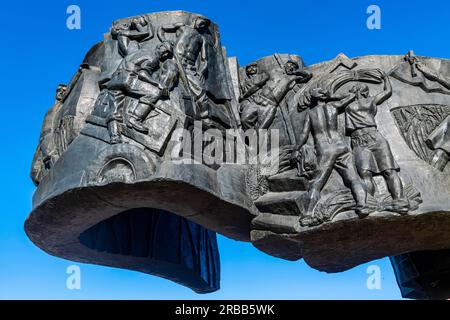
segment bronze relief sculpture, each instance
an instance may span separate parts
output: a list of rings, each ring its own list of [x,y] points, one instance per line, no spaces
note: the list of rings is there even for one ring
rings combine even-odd
[[[450,181],[448,162],[450,158],[450,60],[415,56],[413,51],[404,56],[365,56],[351,59],[340,53],[335,59],[306,67],[300,55],[276,54],[262,58],[246,66],[240,66],[237,59],[228,57],[221,44],[217,26],[204,16],[178,11],[154,13],[115,21],[105,39],[91,48],[70,84],[58,86],[56,102],[46,115],[31,173],[37,189],[33,199],[33,209],[25,225],[26,233],[35,244],[50,254],[78,261],[135,270],[167,278],[200,292],[210,292],[220,289],[220,266],[216,233],[241,241],[252,242],[255,247],[272,256],[292,261],[303,258],[312,267],[325,272],[340,272],[375,259],[391,256],[398,281],[404,296],[415,298],[448,298],[450,290],[450,202],[448,196]],[[440,261],[430,266],[426,261]]]

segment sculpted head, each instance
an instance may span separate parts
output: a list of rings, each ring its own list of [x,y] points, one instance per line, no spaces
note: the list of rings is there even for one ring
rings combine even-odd
[[[357,96],[361,96],[365,98],[369,97],[370,91],[370,90],[367,84],[359,83],[358,83],[352,87],[350,91],[352,93],[356,94]]]
[[[113,24],[113,29],[117,31],[126,30],[130,29],[131,24],[131,20],[127,19],[128,20],[114,21]]]
[[[246,71],[247,76],[252,76],[257,74],[258,72],[258,68],[257,64],[253,64],[255,63],[247,65],[245,69]]]
[[[295,72],[299,70],[299,67],[298,63],[292,60],[288,60],[285,64],[285,66],[284,66],[286,74],[291,75],[295,74]]]
[[[56,99],[57,101],[61,101],[63,100],[67,90],[67,86],[64,84],[59,84],[56,90]]]
[[[131,23],[132,26],[139,26],[137,25],[143,26],[147,25],[147,21],[144,16],[138,16],[140,17],[136,17],[132,18]]]
[[[209,27],[211,22],[210,21],[210,20],[204,17],[198,16],[200,17],[196,17],[193,21],[193,24],[194,28],[198,30],[202,30]]]
[[[173,46],[171,42],[167,41],[163,41],[163,42],[159,44],[156,48],[156,53],[160,60],[165,60],[171,58],[173,55]]]

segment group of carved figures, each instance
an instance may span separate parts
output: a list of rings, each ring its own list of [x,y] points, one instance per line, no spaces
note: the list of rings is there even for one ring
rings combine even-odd
[[[416,250],[420,239],[431,242],[432,234],[442,235],[437,245],[420,246],[420,250],[441,248],[447,229],[435,228],[444,218],[425,186],[430,185],[432,190],[448,185],[447,176],[450,171],[450,60],[416,57],[412,51],[403,57],[365,57],[350,59],[343,54],[330,61],[306,68],[298,55],[274,54],[241,68],[235,58],[226,58],[225,49],[221,47],[217,26],[204,17],[179,11],[138,16],[115,21],[105,39],[92,48],[70,82],[57,87],[55,103],[46,114],[31,170],[32,180],[38,187],[27,231],[35,241],[60,256],[81,258],[71,237],[67,254],[61,237],[46,237],[51,227],[73,237],[73,221],[90,227],[78,238],[85,246],[96,239],[88,231],[102,230],[98,243],[115,249],[116,241],[108,242],[106,228],[112,225],[114,240],[122,223],[126,232],[129,221],[142,222],[132,217],[168,217],[152,229],[172,243],[183,243],[173,224],[189,227],[188,238],[198,237],[198,247],[212,253],[203,264],[213,271],[204,273],[218,281],[218,260],[214,232],[202,228],[204,222],[215,231],[239,240],[251,240],[256,247],[269,254],[289,260],[303,258],[316,269],[329,272],[346,270],[349,266],[386,255],[395,255]],[[265,139],[278,129],[279,149],[270,138],[255,147],[277,159],[276,171],[265,162],[222,166],[205,162],[194,168],[188,163],[175,167],[170,161],[175,149],[168,143],[177,139],[176,129],[187,129],[191,139],[182,138],[183,146],[196,147],[195,137],[201,136],[203,146],[216,146],[195,130],[200,119],[202,130],[215,129],[227,140],[226,129],[251,132]],[[114,266],[143,270],[141,255],[135,267],[125,259],[96,260],[92,253],[83,249],[89,261]],[[186,249],[182,245],[174,256],[203,259],[204,255],[195,247]],[[125,211],[100,223],[107,213],[100,212],[103,205]],[[238,147],[244,145],[249,155],[254,148],[246,138],[235,143],[236,159],[242,155]],[[415,269],[403,263],[412,259],[402,254],[400,267],[413,274],[406,277],[409,288]],[[77,208],[78,199],[86,199],[95,204],[87,213]],[[389,230],[388,240],[405,243],[398,247],[391,241],[377,245],[378,234]],[[434,208],[429,221],[416,219],[430,205]],[[140,236],[125,240],[140,249],[144,242]],[[318,226],[335,218],[339,214],[340,223]],[[406,225],[397,235],[389,231],[395,226]],[[437,199],[437,206],[445,199],[445,187]],[[111,193],[120,196],[111,203],[106,199]],[[158,260],[151,257],[157,264],[157,274],[163,276]],[[189,268],[187,283],[196,279]],[[176,280],[181,282],[180,268],[176,266]],[[132,259],[134,253],[126,251],[123,256]],[[192,193],[192,197],[179,202],[179,198]],[[353,237],[344,238],[349,226]],[[136,209],[137,203],[152,207]],[[410,245],[404,239],[419,239]],[[377,237],[361,236],[366,231]],[[267,149],[259,147],[265,142],[270,144]],[[171,211],[181,214],[168,218]],[[448,257],[448,251],[435,257]],[[64,216],[68,226],[61,227]],[[338,245],[333,246],[332,241],[339,238]],[[424,282],[432,282],[426,273]],[[352,225],[358,217],[364,219]]]
[[[391,199],[382,206],[384,210],[406,215],[415,205],[410,204],[404,183],[399,175],[400,169],[394,158],[389,142],[378,130],[376,118],[379,106],[390,98],[393,90],[389,76],[379,69],[367,69],[360,71],[369,76],[365,82],[380,83],[383,87],[381,92],[371,95],[369,86],[355,74],[351,81],[355,83],[344,92],[337,94],[323,81],[315,81],[314,85],[303,84],[304,89],[295,93],[295,98],[291,100],[291,108],[304,113],[303,123],[296,123],[292,126],[297,137],[294,145],[281,146],[280,172],[299,167],[298,175],[307,176],[310,182],[306,199],[308,203],[303,210],[300,221],[302,225],[312,225],[314,220],[314,210],[320,199],[321,193],[334,170],[339,174],[345,186],[351,191],[355,204],[353,209],[359,217],[365,217],[380,208],[371,204],[377,195],[377,185],[374,180],[375,175],[383,177]],[[259,72],[257,63],[252,63],[245,68],[245,79],[241,81],[240,114],[243,128],[269,129],[273,121],[280,103],[295,85],[316,80],[294,61],[288,60],[284,66],[284,74],[269,76],[265,71]],[[448,161],[450,153],[448,147],[450,140],[448,134],[449,116],[431,136],[427,142],[434,151],[433,164],[442,170]],[[435,72],[410,53],[405,58],[405,63],[411,64],[411,70],[419,70],[411,77],[420,77],[438,82],[448,90],[450,82]],[[311,136],[312,140],[314,157],[308,155],[306,145]],[[305,160],[312,162],[305,171]],[[344,121],[337,121],[340,114]],[[418,79],[417,85],[423,82]]]
[[[383,85],[381,92],[371,96],[369,86],[356,76],[351,81],[356,83],[345,92],[337,93],[304,69],[302,63],[293,59],[287,59],[273,72],[260,71],[257,63],[249,64],[240,80],[239,117],[237,121],[243,129],[270,129],[282,102],[291,91],[295,89],[294,98],[289,100],[291,107],[305,114],[303,123],[296,123],[293,127],[297,137],[295,144],[282,146],[280,173],[288,168],[299,168],[298,173],[309,178],[308,202],[301,221],[305,224],[314,216],[314,209],[320,199],[321,194],[334,169],[341,177],[344,185],[350,190],[356,204],[353,209],[362,218],[376,210],[368,204],[377,192],[373,176],[383,176],[392,199],[383,209],[402,214],[407,213],[411,208],[402,180],[399,175],[400,169],[394,158],[389,143],[377,128],[376,116],[378,107],[392,96],[392,88],[389,76],[377,69],[365,70],[369,75]],[[116,54],[121,58],[116,69],[99,78],[98,86],[100,90],[91,115],[101,115],[108,131],[110,144],[122,143],[123,126],[142,135],[148,134],[150,128],[144,124],[152,111],[160,104],[171,100],[172,91],[179,85],[192,103],[194,119],[201,120],[208,118],[207,105],[215,105],[207,86],[207,80],[210,76],[208,46],[217,49],[218,35],[210,31],[210,20],[200,16],[193,18],[190,23],[178,23],[159,26],[155,36],[154,27],[144,15],[114,22],[111,31],[111,39],[116,42]],[[54,123],[54,113],[61,107],[68,87],[60,85],[57,92],[56,103],[46,116],[39,146],[35,156],[32,174],[33,179],[37,185],[63,151],[56,148],[58,125]],[[400,67],[410,68],[411,74],[401,80],[434,92],[450,93],[450,79],[440,75],[409,53]],[[430,163],[442,171],[449,160],[450,150],[450,139],[447,128],[450,124],[450,115],[432,134],[426,142],[434,152]],[[307,156],[308,141],[313,141],[313,156]],[[394,70],[390,75],[397,78],[405,71]],[[354,66],[345,66],[345,59],[340,55],[339,63],[351,70]],[[427,82],[438,83],[438,88],[427,88]],[[339,115],[345,119],[345,124],[338,120]]]
[[[209,50],[217,54],[221,49],[217,50],[219,40],[215,30],[212,30],[210,20],[201,16],[195,16],[187,22],[162,25],[157,28],[156,37],[154,27],[145,15],[116,21],[112,25],[109,37],[115,52],[110,53],[104,60],[106,67],[101,67],[98,83],[99,93],[92,109],[91,116],[101,118],[101,123],[107,127],[109,135],[109,144],[117,144],[123,142],[123,127],[145,136],[149,133],[149,127],[144,124],[159,103],[170,102],[173,90],[177,87],[181,88],[183,97],[191,100],[191,116],[199,121],[209,117],[207,107],[215,104],[214,92],[208,95],[208,78],[210,83],[216,81],[215,86],[220,86],[209,72],[208,66],[215,63],[224,63],[210,60],[218,60]],[[57,100],[46,116],[41,135],[41,140],[36,153],[32,171],[33,181],[38,184],[64,150],[57,151],[53,141],[57,139],[59,123],[54,123],[56,109],[61,109],[67,94],[63,92],[68,88],[61,84],[58,88]],[[227,127],[230,122],[228,113],[216,123],[219,128]],[[116,66],[110,61],[119,61]],[[219,101],[223,100],[219,93]],[[213,65],[214,69],[221,69]]]
[[[136,56],[132,54],[145,49],[145,42],[153,38],[153,28],[145,17],[138,17],[126,22],[114,23],[111,33],[113,38],[117,40],[119,52],[124,58],[112,77],[104,79],[100,85],[103,92],[100,99],[106,99],[100,105],[110,104],[107,122],[111,138],[111,143],[117,143],[121,141],[117,123],[123,121],[128,127],[145,134],[149,131],[143,123],[149,114],[155,107],[160,100],[169,100],[171,91],[177,86],[180,79],[187,94],[191,99],[196,107],[197,116],[201,115],[203,105],[208,99],[206,94],[205,81],[208,75],[208,65],[206,48],[208,39],[205,35],[208,31],[210,21],[203,17],[195,17],[190,25],[180,23],[158,27],[157,36],[160,42],[156,47],[153,54]],[[166,33],[176,33],[175,41],[166,40]]]

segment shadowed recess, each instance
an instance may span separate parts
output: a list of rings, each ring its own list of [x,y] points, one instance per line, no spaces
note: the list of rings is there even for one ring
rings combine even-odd
[[[414,299],[447,299],[450,294],[450,250],[438,250],[434,251],[427,251],[415,252],[392,257],[390,259],[403,297]]]
[[[218,290],[220,286],[220,264],[216,233],[211,231],[172,213],[163,210],[150,208],[136,208],[120,213],[93,226],[82,233],[79,238],[81,243],[91,249],[124,256],[148,259],[150,265],[164,266],[149,271],[174,281],[185,283],[195,291],[201,293],[205,293]]]

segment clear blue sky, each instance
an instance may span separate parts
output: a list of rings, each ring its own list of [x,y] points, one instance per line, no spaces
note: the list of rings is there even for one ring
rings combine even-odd
[[[308,65],[335,57],[338,53],[343,52],[352,57],[369,54],[403,54],[412,48],[420,55],[450,58],[450,2],[442,0],[344,0],[338,1],[312,0],[240,0],[111,0],[107,1],[83,0],[35,1],[1,1],[1,47],[2,75],[0,79],[1,101],[3,116],[2,183],[0,187],[0,298],[103,299],[233,299],[253,298],[266,299],[307,299],[311,298],[338,299],[396,299],[401,297],[388,259],[376,261],[339,274],[325,274],[311,269],[303,262],[289,262],[270,257],[256,250],[249,243],[241,243],[218,237],[222,263],[222,290],[209,295],[198,295],[185,288],[168,281],[135,272],[104,267],[80,264],[82,275],[82,290],[66,290],[66,269],[72,262],[49,256],[33,245],[24,234],[23,223],[31,207],[31,199],[34,189],[28,174],[44,114],[53,101],[57,83],[68,82],[91,45],[100,41],[114,19],[156,11],[181,9],[206,15],[220,25],[222,41],[230,56],[238,56],[241,65],[275,52],[300,54]],[[382,272],[382,290],[368,290],[366,286],[366,269],[369,264],[378,264]],[[368,30],[366,26],[366,9],[371,4],[379,5],[382,12],[382,30]],[[81,7],[81,30],[67,30],[66,25],[66,9],[71,3]]]

